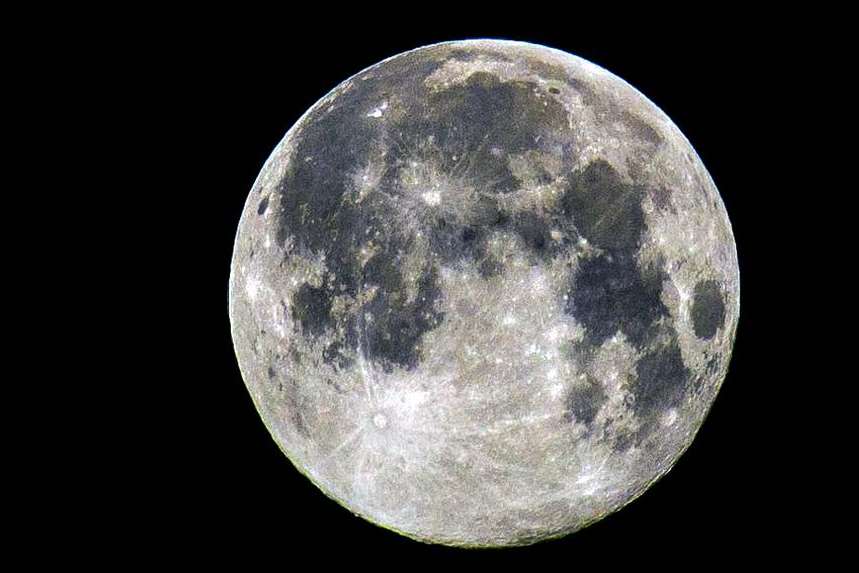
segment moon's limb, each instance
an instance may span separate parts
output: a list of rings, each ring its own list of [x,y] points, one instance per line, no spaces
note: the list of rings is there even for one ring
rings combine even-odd
[[[531,44],[483,40],[438,44],[396,56],[359,73],[323,98],[290,130],[267,161],[247,200],[236,238],[230,281],[230,313],[235,349],[246,384],[267,427],[290,460],[329,496],[371,521],[424,541],[473,546],[524,544],[575,531],[628,503],[668,470],[694,438],[726,374],[739,312],[739,281],[735,245],[725,209],[709,175],[687,140],[657,107],[619,78],[575,56]]]

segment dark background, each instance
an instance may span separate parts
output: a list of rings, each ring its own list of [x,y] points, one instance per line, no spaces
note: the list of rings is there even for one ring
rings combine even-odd
[[[790,554],[787,533],[811,527],[796,515],[805,501],[785,499],[784,463],[800,432],[775,421],[796,381],[783,375],[793,348],[779,320],[790,294],[772,286],[775,275],[787,263],[771,225],[782,216],[774,195],[792,193],[774,174],[795,158],[784,155],[784,81],[796,82],[795,64],[802,58],[803,44],[794,37],[767,35],[772,22],[737,19],[712,32],[664,23],[628,31],[566,19],[548,26],[450,25],[416,28],[420,15],[374,29],[343,22],[336,30],[314,18],[299,22],[263,14],[255,22],[233,21],[224,13],[220,18],[187,19],[135,32],[125,62],[140,72],[124,76],[118,90],[132,92],[134,127],[145,134],[145,150],[131,161],[145,188],[135,200],[152,208],[148,234],[156,238],[141,256],[153,265],[132,279],[150,290],[153,332],[136,363],[153,371],[145,386],[153,402],[143,425],[137,429],[128,473],[136,478],[114,494],[118,536],[149,555],[217,556],[228,553],[267,558],[286,567],[307,557],[322,566],[344,560],[357,567],[379,561],[433,563],[440,559],[478,564],[537,564],[548,558],[571,567],[593,561],[648,563],[677,561],[680,552],[697,562],[717,557],[742,560]],[[246,196],[269,153],[298,118],[338,83],[372,64],[403,51],[439,41],[482,37],[513,39],[544,44],[582,56],[628,81],[670,116],[696,149],[722,194],[737,240],[741,279],[741,315],[731,367],[720,394],[693,444],[668,475],[621,511],[569,537],[519,549],[469,551],[421,544],[370,524],[332,502],[297,472],[273,442],[251,403],[233,354],[227,310],[227,289],[233,240]]]

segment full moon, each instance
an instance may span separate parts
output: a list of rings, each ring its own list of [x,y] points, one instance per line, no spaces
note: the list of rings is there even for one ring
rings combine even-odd
[[[534,44],[478,39],[432,45],[394,56],[344,81],[308,110],[277,145],[250,191],[238,228],[231,266],[229,309],[235,352],[245,382],[263,422],[288,459],[328,496],[370,522],[425,542],[471,547],[522,545],[574,532],[628,504],[670,469],[693,440],[720,388],[728,367],[739,311],[739,272],[731,226],[717,188],[690,143],[662,111],[622,79],[576,56]]]

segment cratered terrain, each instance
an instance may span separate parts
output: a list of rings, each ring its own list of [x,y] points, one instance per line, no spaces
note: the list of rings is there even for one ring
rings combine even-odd
[[[578,57],[530,43],[479,40],[439,44],[404,53],[366,69],[333,89],[292,127],[268,159],[250,193],[239,224],[231,268],[229,307],[236,356],[252,399],[274,439],[295,466],[328,495],[365,519],[420,540],[462,546],[521,545],[573,532],[622,507],[668,471],[693,440],[726,375],[739,311],[739,277],[733,233],[717,189],[691,145],[663,112],[623,80]]]

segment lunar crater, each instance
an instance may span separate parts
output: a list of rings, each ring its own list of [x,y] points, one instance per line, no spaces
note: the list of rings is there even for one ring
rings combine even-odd
[[[661,111],[621,79],[579,58],[540,46],[504,41],[467,41],[429,46],[389,59],[354,76],[325,96],[290,130],[267,161],[249,197],[237,233],[230,280],[230,315],[236,354],[253,401],[280,448],[325,493],[367,519],[420,540],[466,546],[525,544],[577,530],[628,503],[673,465],[692,440],[725,376],[739,312],[739,280],[731,226],[714,184],[686,139]]]

